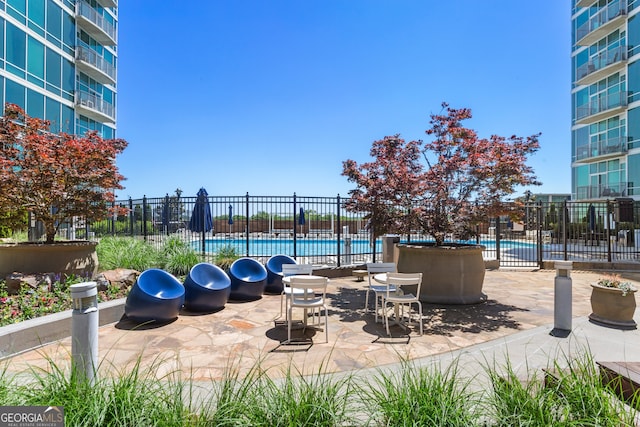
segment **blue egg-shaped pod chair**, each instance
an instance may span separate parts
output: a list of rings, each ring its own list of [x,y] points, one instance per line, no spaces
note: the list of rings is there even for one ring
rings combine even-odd
[[[267,272],[267,283],[265,289],[265,293],[280,294],[283,292],[282,274],[282,264],[296,264],[295,260],[289,256],[280,254],[270,257],[265,265]]]
[[[233,262],[229,270],[229,276],[231,280],[231,288],[230,299],[241,301],[255,300],[260,298],[264,292],[267,279],[267,272],[264,266],[256,260],[247,257],[243,257]]]
[[[160,269],[149,269],[140,274],[136,282],[131,289],[127,297],[125,304],[125,315],[130,319],[141,322],[146,322],[153,321],[162,323],[171,321],[177,318],[185,300],[185,289],[183,285],[179,280],[169,273]]]
[[[231,280],[225,271],[216,265],[204,262],[195,265],[191,269],[184,282],[185,294],[185,301],[184,305],[185,309],[195,312],[211,312],[223,309],[228,300],[231,292]]]

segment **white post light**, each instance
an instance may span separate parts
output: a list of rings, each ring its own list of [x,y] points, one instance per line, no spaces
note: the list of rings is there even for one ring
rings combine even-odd
[[[555,261],[556,274],[554,288],[554,327],[555,335],[559,335],[564,332],[567,335],[571,331],[572,325],[572,280],[570,276],[572,265],[572,261]]]
[[[72,319],[72,362],[73,368],[78,376],[84,376],[90,383],[94,383],[94,377],[98,364],[98,334],[99,318],[97,298],[97,282],[85,282],[70,286],[71,295],[73,304]]]

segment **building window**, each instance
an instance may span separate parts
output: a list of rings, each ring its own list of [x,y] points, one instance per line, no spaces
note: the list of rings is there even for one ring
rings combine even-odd
[[[50,130],[55,133],[60,132],[61,128],[61,124],[60,103],[48,97],[47,97],[45,101],[45,117],[50,123]]]
[[[27,54],[28,58],[27,71],[29,81],[38,85],[44,88],[44,80],[45,52],[44,45],[30,36],[28,38],[28,50]]]
[[[9,103],[15,104],[19,106],[24,109],[25,107],[25,87],[22,85],[9,79],[6,79],[6,97],[5,101]]]
[[[24,78],[24,71],[26,67],[26,34],[11,23],[7,23],[6,28],[6,35],[7,39],[6,48],[6,53],[7,69],[22,78]]]
[[[27,89],[27,107],[26,111],[29,116],[41,118],[45,118],[44,99],[44,95],[35,91],[31,89]]]

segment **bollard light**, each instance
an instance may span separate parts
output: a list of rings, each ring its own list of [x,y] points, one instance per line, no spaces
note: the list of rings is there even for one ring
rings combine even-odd
[[[554,285],[554,329],[551,335],[567,337],[572,327],[572,281],[571,277],[572,261],[555,261],[556,275]]]
[[[93,383],[98,361],[98,332],[99,318],[97,296],[97,282],[85,282],[70,286],[72,301],[72,366],[79,378],[85,379]]]
[[[351,237],[345,237],[344,240],[344,256],[345,264],[350,265],[352,262],[352,241]]]

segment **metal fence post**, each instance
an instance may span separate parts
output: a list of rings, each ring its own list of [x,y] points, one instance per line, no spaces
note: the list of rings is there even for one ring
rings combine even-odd
[[[538,263],[540,268],[543,268],[543,245],[542,238],[543,218],[543,214],[542,203],[543,202],[539,201],[536,206],[537,229],[536,238],[537,245],[538,251]]]
[[[143,236],[145,243],[147,240],[147,210],[147,199],[145,194],[143,197],[142,219],[142,230]]]
[[[500,255],[501,251],[500,248],[501,226],[501,220],[499,215],[498,217],[496,217],[495,238],[496,260],[498,261],[498,265],[500,265],[500,261],[501,257]]]
[[[607,257],[608,263],[612,261],[611,233],[612,223],[612,209],[610,200],[606,200],[606,216],[605,220],[606,230],[607,252]]]
[[[340,267],[341,265],[341,253],[340,249],[341,241],[341,234],[340,205],[341,201],[340,196],[338,193],[336,201],[337,221],[337,240],[336,238],[337,244],[337,266]]]
[[[115,202],[114,200],[111,205],[113,213],[112,215],[109,215],[109,217],[111,224],[111,228],[112,236],[115,236],[116,234],[116,220],[115,222],[116,217]]]
[[[297,226],[297,197],[295,192],[294,191],[293,198],[293,225],[292,223],[293,229],[293,258],[297,260],[297,236],[296,232]]]
[[[129,201],[129,224],[130,222],[129,232],[130,236],[134,236],[134,225],[135,221],[132,198],[130,196]]]
[[[247,191],[246,195],[245,204],[246,204],[245,209],[246,216],[245,225],[246,250],[246,255],[248,258],[250,251],[249,247],[250,243],[249,237],[250,229],[249,231],[250,226],[249,207],[249,194]]]
[[[567,237],[567,232],[568,212],[567,200],[563,201],[562,223],[563,245],[563,257],[564,261],[568,261],[567,244],[568,246]]]

